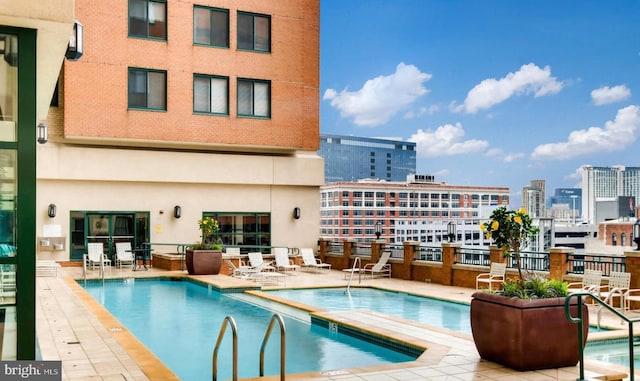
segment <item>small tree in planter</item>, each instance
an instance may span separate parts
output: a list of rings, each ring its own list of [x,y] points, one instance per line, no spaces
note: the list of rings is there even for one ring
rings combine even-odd
[[[520,252],[539,231],[533,224],[525,209],[509,210],[505,207],[498,207],[492,214],[489,221],[481,225],[481,229],[502,250],[505,257],[509,257],[513,252],[518,270],[518,278],[506,280],[501,292],[493,294],[484,292],[474,292],[471,304],[471,325],[474,342],[481,357],[522,371],[570,366],[576,365],[579,359],[579,347],[577,327],[566,318],[564,308],[564,298],[567,294],[567,284],[559,280],[549,280],[539,275],[522,273]],[[585,343],[588,331],[588,308],[583,303],[582,307],[584,322],[583,341]],[[575,302],[571,307],[571,314],[576,317],[579,306]]]
[[[219,272],[222,260],[222,253],[221,255],[222,246],[214,241],[217,234],[220,228],[217,220],[209,215],[198,220],[198,225],[202,233],[201,242],[191,245],[186,252],[186,263],[188,273],[194,275],[218,274]]]

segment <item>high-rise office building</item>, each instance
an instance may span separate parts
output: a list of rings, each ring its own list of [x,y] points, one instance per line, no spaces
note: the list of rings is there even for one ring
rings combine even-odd
[[[325,182],[352,181],[363,179],[376,179],[388,181],[406,181],[408,175],[416,173],[416,143],[397,140],[326,134],[321,134],[319,155],[325,159]]]
[[[549,198],[549,207],[552,208],[556,205],[566,205],[566,209],[568,210],[568,214],[565,216],[560,215],[550,216],[559,219],[566,219],[572,222],[581,222],[582,198],[582,188],[556,188],[554,194],[554,195]]]
[[[546,189],[545,180],[531,180],[529,186],[523,187],[522,194],[522,204],[523,206],[531,217],[545,217],[546,193]]]
[[[620,196],[627,196],[632,198],[631,201],[636,206],[640,197],[640,167],[627,167],[623,166],[599,167],[589,165],[585,165],[582,169],[582,215],[584,221],[592,224],[597,222],[596,213],[596,201],[610,201]]]

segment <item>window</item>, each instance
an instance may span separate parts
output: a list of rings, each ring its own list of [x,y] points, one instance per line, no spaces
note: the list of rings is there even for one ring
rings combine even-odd
[[[201,75],[196,74],[194,77],[194,83],[193,88],[194,93],[193,97],[194,101],[194,112],[198,112],[219,114],[228,115],[228,78],[224,77]]]
[[[161,110],[166,110],[166,71],[142,69],[129,68],[128,89],[128,108],[137,108]]]
[[[229,47],[229,17],[228,10],[202,7],[200,6],[194,6],[194,14],[193,18],[194,32],[194,43],[199,44],[223,47]]]
[[[166,2],[163,0],[129,0],[129,36],[148,38],[154,38],[166,40],[167,36],[166,19],[167,19]]]
[[[204,213],[204,216],[211,216],[217,219],[220,227],[218,237],[222,242],[223,245],[236,245],[240,246],[245,245],[257,247],[264,247],[271,246],[271,223],[270,214],[266,213]],[[328,220],[329,226],[333,220]]]
[[[237,33],[237,48],[243,50],[249,50],[263,52],[270,52],[270,17],[265,15],[251,14],[250,13],[238,12]]]
[[[245,79],[238,79],[238,99],[237,103],[238,111],[238,116],[270,117],[270,81],[264,81]]]

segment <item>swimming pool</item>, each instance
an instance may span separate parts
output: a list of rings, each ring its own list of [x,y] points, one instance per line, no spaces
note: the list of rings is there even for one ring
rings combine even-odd
[[[371,288],[359,288],[351,288],[350,292],[346,294],[344,288],[287,289],[265,291],[265,293],[333,311],[342,311],[362,309],[378,312],[458,332],[471,334],[470,319],[470,309],[469,305],[402,293]]]
[[[222,294],[205,285],[188,281],[171,281],[167,278],[139,279],[114,280],[79,283],[83,287],[162,361],[182,380],[202,380],[211,378],[211,355],[225,316],[232,316],[237,324],[240,378],[259,376],[259,350],[273,312],[233,298],[233,294]],[[409,361],[414,361],[413,357],[317,326],[290,316],[283,315],[287,334],[286,373],[295,373],[330,370]],[[265,355],[265,375],[279,374],[280,337],[277,324],[269,341]],[[218,357],[218,379],[231,379],[231,330],[227,329]]]
[[[624,338],[625,339],[619,339],[587,342],[584,353],[585,358],[593,359],[613,364],[629,367],[630,365],[629,344],[628,339]],[[640,342],[637,338],[634,342],[634,369],[640,369]]]

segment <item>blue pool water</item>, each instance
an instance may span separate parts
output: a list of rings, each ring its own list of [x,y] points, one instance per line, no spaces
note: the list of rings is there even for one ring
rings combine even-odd
[[[471,334],[470,319],[470,306],[465,304],[451,302],[430,298],[395,292],[368,288],[353,288],[345,294],[345,288],[318,288],[316,289],[293,289],[266,291],[267,293],[306,304],[334,311],[341,311],[361,309],[369,310],[383,313],[426,324],[459,332]]]
[[[240,379],[259,376],[259,352],[268,326],[274,312],[257,306],[239,301],[230,294],[222,294],[203,285],[185,281],[126,279],[117,281],[79,283],[162,361],[182,380],[198,380],[211,379],[211,359],[214,346],[225,316],[232,316],[237,324]],[[348,368],[415,360],[414,358],[340,333],[333,332],[305,321],[283,315],[287,334],[286,347],[286,373],[296,373]],[[280,336],[278,323],[273,328],[265,356],[265,375],[279,375]],[[218,379],[224,380],[232,378],[231,365],[231,330],[229,326],[219,351],[218,364]]]
[[[620,340],[598,342],[598,341],[587,343],[584,353],[585,358],[589,358],[613,364],[629,367],[630,363],[629,343],[625,338]],[[634,348],[634,369],[640,369],[640,347],[636,341]]]

